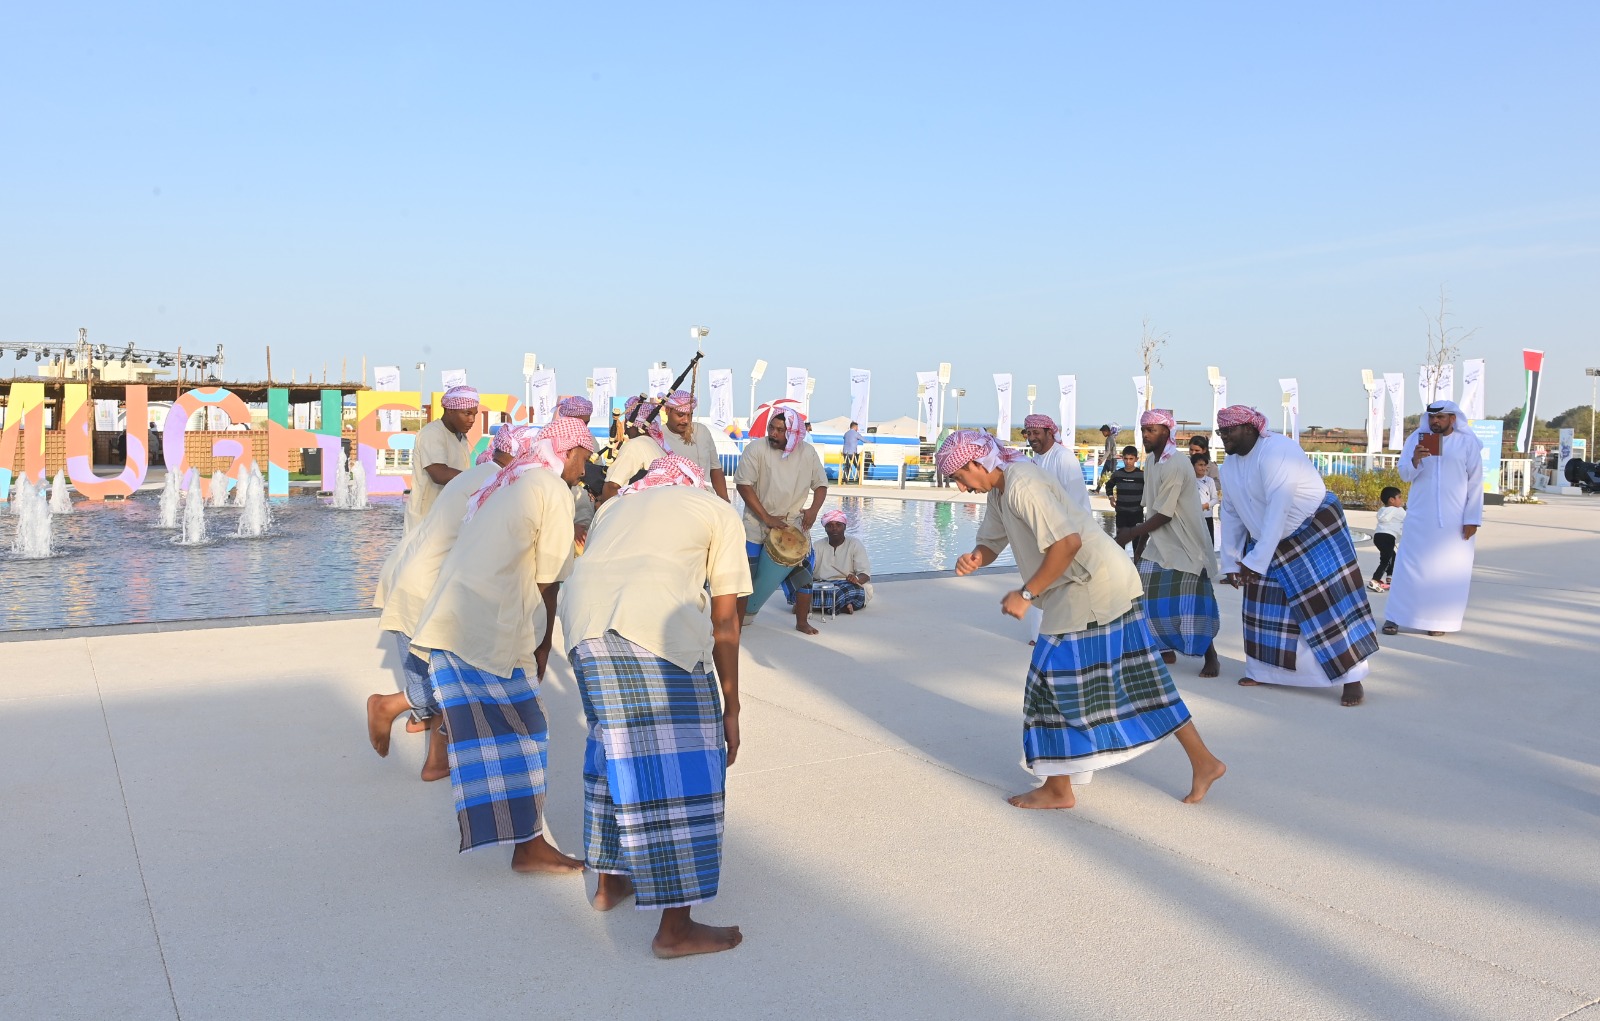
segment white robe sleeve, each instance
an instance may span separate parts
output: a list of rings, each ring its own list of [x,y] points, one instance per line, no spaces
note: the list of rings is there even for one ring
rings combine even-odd
[[[1268,451],[1272,459],[1262,465],[1262,480],[1269,495],[1268,504],[1264,510],[1259,534],[1254,535],[1257,546],[1239,562],[1260,574],[1266,574],[1280,542],[1302,522],[1289,520],[1300,492],[1300,485],[1296,478],[1303,473],[1294,470],[1303,467],[1309,469],[1309,462],[1297,448],[1291,453]],[[1288,457],[1294,457],[1298,463],[1289,464]]]
[[[1397,468],[1402,480],[1408,484],[1414,482],[1422,470],[1420,465],[1414,465],[1412,461],[1421,433],[1420,429],[1407,436],[1403,446]]]
[[[1462,525],[1481,526],[1483,515],[1483,460],[1481,450],[1478,446],[1472,445],[1466,467],[1466,490],[1462,512]]]

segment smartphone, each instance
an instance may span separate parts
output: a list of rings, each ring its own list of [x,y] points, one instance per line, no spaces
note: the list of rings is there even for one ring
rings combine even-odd
[[[1419,445],[1431,455],[1436,456],[1440,454],[1441,448],[1441,438],[1440,434],[1431,432],[1423,432],[1419,438]]]

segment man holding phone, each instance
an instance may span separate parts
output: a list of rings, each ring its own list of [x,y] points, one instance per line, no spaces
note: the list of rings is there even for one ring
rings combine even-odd
[[[1408,438],[1401,453],[1399,471],[1403,481],[1410,483],[1406,537],[1398,550],[1382,633],[1395,636],[1402,627],[1422,630],[1433,636],[1460,630],[1468,600],[1475,553],[1475,535],[1483,519],[1482,442],[1467,426],[1467,419],[1455,401],[1439,401],[1428,406],[1426,420]]]

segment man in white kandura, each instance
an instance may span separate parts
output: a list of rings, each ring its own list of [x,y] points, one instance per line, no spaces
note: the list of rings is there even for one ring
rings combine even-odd
[[[1383,633],[1392,636],[1402,628],[1414,628],[1435,636],[1461,629],[1468,600],[1475,553],[1475,536],[1482,522],[1484,496],[1481,440],[1467,427],[1467,419],[1454,401],[1429,404],[1426,421],[1405,440],[1398,469],[1403,481],[1410,483],[1404,542],[1400,543],[1391,581]]]
[[[1071,444],[1062,444],[1059,428],[1050,416],[1042,414],[1031,414],[1026,416],[1022,433],[1034,454],[1031,460],[1060,485],[1070,501],[1087,513],[1093,513],[1089,496],[1082,472],[1082,466]]]

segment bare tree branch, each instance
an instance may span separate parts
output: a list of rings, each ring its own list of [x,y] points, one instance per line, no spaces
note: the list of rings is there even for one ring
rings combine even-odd
[[[1145,410],[1149,410],[1153,405],[1153,369],[1163,366],[1159,351],[1168,343],[1169,334],[1165,332],[1156,332],[1152,327],[1150,319],[1147,315],[1142,321],[1140,348],[1141,359],[1146,380],[1146,389]]]

